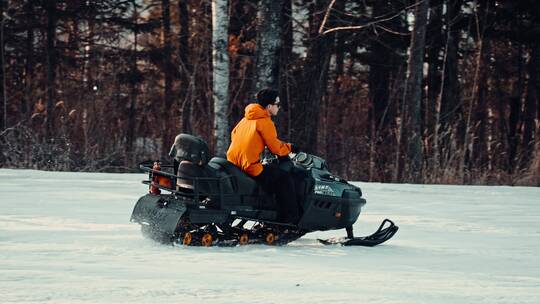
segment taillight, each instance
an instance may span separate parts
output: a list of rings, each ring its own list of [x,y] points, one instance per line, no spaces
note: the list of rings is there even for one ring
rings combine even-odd
[[[157,172],[161,170],[160,163],[158,162],[154,162],[154,164],[152,168],[151,177],[151,181],[149,189],[149,193],[156,195],[160,194],[161,192],[157,185],[159,185],[159,180],[160,176],[158,176]]]
[[[170,188],[172,188],[172,183],[170,178],[163,176],[158,176],[158,184],[163,187]]]

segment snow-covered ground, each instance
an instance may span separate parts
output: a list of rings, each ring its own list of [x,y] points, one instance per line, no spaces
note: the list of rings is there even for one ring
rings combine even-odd
[[[354,228],[357,235],[370,234],[386,216],[400,226],[398,233],[387,243],[373,248],[325,246],[319,244],[315,239],[345,235],[344,231],[310,233],[297,241],[282,247],[255,245],[230,248],[213,247],[209,248],[179,247],[160,245],[142,237],[139,226],[128,221],[137,198],[148,190],[139,182],[145,177],[141,174],[102,174],[49,172],[1,169],[0,177],[0,302],[5,303],[370,303],[540,303],[540,188],[456,186],[432,186],[360,183],[368,203]]]

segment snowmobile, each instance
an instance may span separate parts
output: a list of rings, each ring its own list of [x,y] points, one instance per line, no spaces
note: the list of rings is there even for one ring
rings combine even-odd
[[[304,152],[292,154],[285,158],[272,157],[264,157],[263,162],[289,172],[294,178],[300,218],[296,224],[280,221],[279,207],[275,197],[269,189],[264,189],[252,178],[224,158],[211,157],[208,146],[203,139],[188,134],[181,134],[176,137],[170,154],[173,160],[167,164],[158,162],[146,162],[140,164],[140,169],[148,173],[148,180],[143,181],[149,188],[149,193],[142,196],[137,202],[132,213],[131,221],[141,224],[142,234],[159,242],[199,246],[229,246],[253,244],[283,245],[295,240],[310,232],[339,229],[346,229],[347,237],[337,239],[319,240],[323,244],[374,246],[385,242],[397,232],[398,228],[392,221],[385,219],[374,234],[363,237],[355,237],[352,228],[366,202],[362,195],[361,189],[330,173],[324,159]]]

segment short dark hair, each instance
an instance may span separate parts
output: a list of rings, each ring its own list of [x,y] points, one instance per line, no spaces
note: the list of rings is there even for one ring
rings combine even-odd
[[[259,91],[256,95],[256,99],[257,103],[264,107],[265,107],[270,104],[273,104],[276,100],[279,95],[279,93],[275,90],[270,89],[266,88],[268,89],[263,89]]]

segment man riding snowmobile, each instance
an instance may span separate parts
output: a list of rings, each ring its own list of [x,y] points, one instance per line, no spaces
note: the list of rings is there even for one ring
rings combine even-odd
[[[279,208],[278,214],[281,222],[296,224],[299,218],[299,204],[296,200],[294,182],[290,174],[278,167],[271,164],[262,165],[260,161],[260,156],[266,146],[271,152],[279,157],[288,157],[289,152],[298,153],[295,145],[278,140],[276,128],[270,117],[277,115],[280,108],[278,92],[271,89],[263,89],[256,94],[256,102],[246,106],[244,118],[238,123],[231,133],[231,144],[227,152],[227,160],[255,179],[265,190],[276,195]]]

